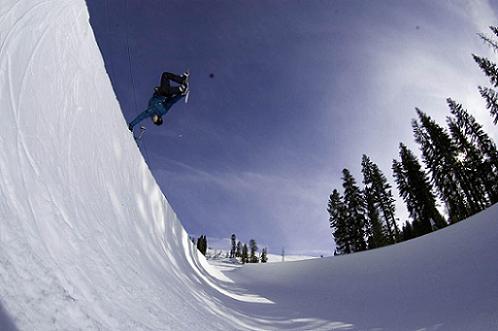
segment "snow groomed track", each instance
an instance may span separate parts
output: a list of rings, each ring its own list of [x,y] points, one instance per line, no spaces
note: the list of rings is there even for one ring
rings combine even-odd
[[[197,252],[155,181],[128,131],[92,31],[85,2],[81,0],[25,1],[3,0],[0,7],[0,330],[7,330],[408,330],[498,330],[498,264],[495,256],[498,246],[498,206],[493,207],[471,219],[433,234],[391,247],[348,256],[281,264],[253,265],[221,272],[208,265]]]

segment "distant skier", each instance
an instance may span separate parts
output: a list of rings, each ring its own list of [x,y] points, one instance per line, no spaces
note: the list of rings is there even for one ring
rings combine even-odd
[[[133,132],[133,127],[146,118],[151,117],[152,121],[155,125],[160,125],[163,123],[162,116],[164,116],[174,104],[187,95],[188,91],[188,79],[189,73],[186,72],[180,76],[167,72],[162,73],[160,86],[155,88],[153,94],[148,103],[148,108],[137,116],[133,121],[129,123],[129,130]],[[171,86],[169,81],[173,81],[179,84],[178,86]]]

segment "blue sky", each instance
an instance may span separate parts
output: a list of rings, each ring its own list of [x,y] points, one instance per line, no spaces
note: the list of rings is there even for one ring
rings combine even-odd
[[[366,152],[391,179],[391,161],[397,154],[400,140],[416,151],[410,125],[416,105],[442,123],[448,114],[444,98],[452,97],[461,102],[476,116],[496,140],[496,131],[477,93],[477,85],[487,83],[470,56],[472,52],[492,57],[489,49],[476,37],[476,32],[487,32],[487,26],[498,23],[494,11],[498,7],[496,1],[368,1],[364,0],[332,1],[107,1],[88,0],[92,25],[117,97],[128,121],[144,109],[162,71],[182,72],[188,68],[191,72],[191,93],[189,104],[178,103],[165,118],[163,126],[157,127],[148,122],[141,149],[160,186],[187,229],[192,234],[223,238],[235,232],[244,242],[253,238],[277,254],[284,246],[288,252],[332,254],[334,246],[328,225],[327,200],[333,188],[342,188],[341,169],[348,167],[360,183],[360,156]],[[397,215],[402,222],[408,216],[400,201]]]

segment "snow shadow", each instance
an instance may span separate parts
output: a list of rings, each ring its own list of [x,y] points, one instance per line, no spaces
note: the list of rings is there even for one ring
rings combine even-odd
[[[3,307],[2,303],[0,301],[0,330],[5,331],[16,331],[18,330],[14,323],[12,319]]]

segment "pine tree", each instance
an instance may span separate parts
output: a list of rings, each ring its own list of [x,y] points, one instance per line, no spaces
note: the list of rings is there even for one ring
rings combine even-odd
[[[348,216],[347,221],[348,226],[347,228],[353,252],[362,251],[366,249],[365,234],[365,229],[366,223],[364,205],[364,199],[361,191],[357,185],[355,179],[350,173],[348,169],[343,169],[344,204],[345,204]]]
[[[376,191],[372,186],[373,170],[373,164],[367,156],[363,154],[362,161],[363,182],[365,185],[364,191],[365,206],[366,210],[367,228],[366,232],[368,248],[370,249],[384,246],[388,244],[388,235],[386,235],[386,228],[381,219],[380,214],[379,202],[380,200]]]
[[[468,137],[469,142],[475,149],[471,151],[472,157],[481,160],[473,165],[480,164],[477,169],[478,175],[483,183],[489,199],[492,204],[498,202],[498,152],[496,146],[492,140],[484,131],[481,125],[476,121],[474,117],[467,112],[461,105],[450,99],[447,100],[451,113],[454,117],[453,121],[460,129],[465,136]]]
[[[399,239],[400,231],[399,233],[399,228],[396,222],[395,213],[395,200],[392,194],[391,185],[387,181],[387,179],[375,163],[373,166],[373,187],[376,188],[376,195],[378,196],[380,209],[382,213],[384,219],[384,223],[386,227],[388,236],[388,242],[392,243],[396,243]]]
[[[480,57],[474,54],[473,53],[473,58],[485,74],[489,79],[492,84],[495,88],[498,87],[498,66],[487,58]]]
[[[197,249],[205,256],[206,256],[207,250],[207,240],[205,235],[200,235],[202,236],[198,238],[197,243]]]
[[[416,220],[411,223],[412,228],[412,233],[414,238],[417,237],[427,234],[427,225],[423,223],[419,220]],[[435,230],[437,229],[432,229]]]
[[[267,249],[265,248],[262,249],[261,258],[260,256],[261,263],[266,263],[268,260],[267,253]]]
[[[498,96],[496,91],[492,88],[487,88],[480,86],[478,88],[481,95],[485,100],[488,108],[493,119],[495,126],[498,122]],[[488,59],[472,54],[475,61],[483,71],[490,80],[494,88],[498,88],[498,66],[494,63]],[[486,42],[495,52],[498,52],[498,43],[494,39],[483,34],[479,34],[480,38]],[[497,30],[498,31],[497,27],[490,26],[490,30],[492,31],[495,36],[498,36]]]
[[[482,33],[478,33],[479,37],[484,41],[492,48],[494,52],[498,52],[498,43],[492,38],[494,37],[490,37]],[[490,30],[496,35],[494,36],[498,36],[498,31],[497,27],[489,26]]]
[[[235,256],[237,257],[241,257],[242,255],[242,244],[239,240],[237,244]]]
[[[413,223],[406,231],[410,231],[410,235],[414,237],[416,232],[412,229],[416,226],[418,235],[422,235],[431,232],[433,228],[432,223],[439,229],[447,225],[445,220],[437,209],[436,198],[431,188],[429,179],[416,157],[404,144],[399,143],[401,163],[394,159],[392,168],[397,187],[400,195],[404,200]]]
[[[197,240],[196,246],[198,250],[202,253],[202,234],[201,237],[200,236]]]
[[[488,110],[489,108],[490,113],[493,118],[493,122],[495,125],[498,124],[498,93],[493,89],[480,86],[478,88],[479,92],[486,102],[486,106]]]
[[[233,234],[231,236],[231,243],[230,258],[234,258],[236,253],[236,236],[237,235]]]
[[[411,121],[416,141],[421,147],[423,159],[431,175],[432,181],[438,189],[441,198],[445,203],[448,210],[449,218],[452,223],[459,221],[471,215],[468,204],[466,200],[466,196],[469,192],[465,186],[467,181],[458,165],[458,151],[447,132],[442,128],[427,115],[417,108],[420,124],[415,120]]]
[[[466,136],[458,126],[453,119],[448,119],[448,127],[451,134],[452,140],[458,150],[456,166],[461,170],[461,182],[460,184],[464,192],[470,213],[473,214],[483,209],[488,203],[484,189],[482,180],[479,176],[478,170],[481,165],[481,159],[478,151],[469,141]]]
[[[482,153],[470,142],[466,134],[462,130],[462,129],[453,118],[448,117],[447,120],[448,126],[452,139],[458,150],[458,165],[462,171],[466,182],[465,186],[469,192],[466,192],[468,202],[471,213],[476,213],[489,205],[489,202],[487,198],[484,180],[481,176],[481,172],[484,165]]]
[[[246,244],[243,244],[241,256],[241,262],[244,263],[244,264],[249,262],[248,252],[248,248]]]
[[[347,221],[347,211],[342,198],[335,188],[330,196],[328,206],[329,218],[330,226],[333,232],[333,236],[336,243],[336,255],[353,253],[352,245],[351,241],[349,237],[349,233]]]
[[[250,257],[249,262],[252,263],[258,263],[259,261],[258,257],[257,257],[256,253],[258,249],[256,241],[253,239],[251,239],[249,243],[250,251]]]
[[[367,235],[367,241],[368,249],[378,248],[387,245],[387,240],[385,235],[385,231],[382,225],[374,196],[371,191],[370,187],[365,187],[364,191],[366,207],[367,224],[368,224],[366,233]]]
[[[207,246],[207,239],[206,235],[204,235],[203,242],[203,251],[202,251],[204,256],[206,256],[208,244]]]
[[[384,230],[382,235],[378,238],[379,242],[383,242],[391,244],[397,242],[399,237],[399,229],[396,223],[395,214],[395,200],[392,195],[391,187],[383,173],[380,170],[377,165],[370,160],[367,155],[363,155],[362,160],[362,171],[364,178],[364,183],[369,193],[365,192],[365,197],[372,201],[368,201],[367,202],[367,209],[370,202],[373,206],[370,208],[376,208],[378,213],[381,217]],[[370,210],[369,215],[373,216],[377,213]],[[372,235],[373,233],[373,227],[378,225],[372,225]],[[380,232],[376,235],[379,236]]]
[[[413,231],[411,223],[408,221],[406,221],[402,228],[402,232],[401,236],[403,241],[406,241],[411,239],[415,237],[413,233]]]

